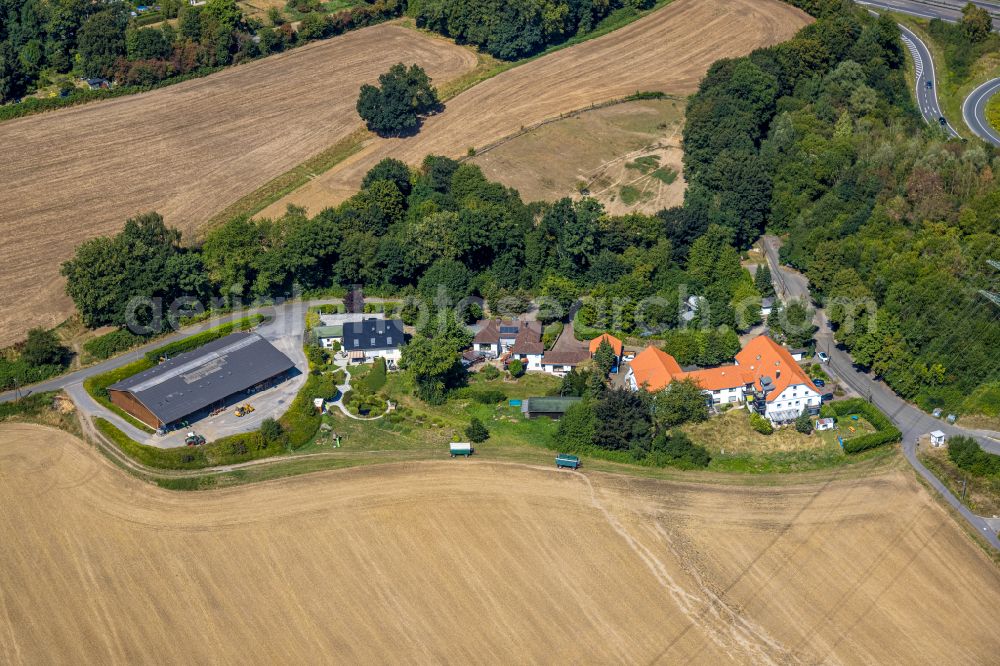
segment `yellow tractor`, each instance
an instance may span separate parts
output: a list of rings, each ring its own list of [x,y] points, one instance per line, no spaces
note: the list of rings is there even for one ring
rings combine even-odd
[[[249,414],[254,411],[254,407],[248,403],[237,407],[234,413],[237,417],[241,417]]]

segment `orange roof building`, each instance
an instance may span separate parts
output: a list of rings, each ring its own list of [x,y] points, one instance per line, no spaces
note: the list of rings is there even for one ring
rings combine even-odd
[[[658,391],[662,389],[675,379],[682,377],[684,373],[675,359],[671,355],[656,347],[649,346],[637,355],[631,362],[628,376],[628,380],[633,389],[643,388],[649,391]]]
[[[736,361],[740,369],[751,374],[756,382],[760,377],[770,377],[775,389],[768,394],[768,402],[777,399],[789,386],[803,384],[814,392],[820,393],[810,379],[786,349],[769,337],[760,335],[749,342],[736,356]]]
[[[605,333],[592,339],[589,344],[589,350],[591,357],[595,354],[602,341],[607,340],[611,346],[615,356],[621,358],[623,351],[623,345],[622,341],[608,333]]]
[[[777,423],[793,420],[806,408],[816,411],[822,400],[819,391],[787,350],[772,339],[762,335],[750,341],[736,356],[736,364],[684,372],[670,354],[651,346],[644,350],[631,362],[627,380],[633,390],[644,388],[649,391],[659,391],[675,380],[693,379],[717,404],[744,402]]]

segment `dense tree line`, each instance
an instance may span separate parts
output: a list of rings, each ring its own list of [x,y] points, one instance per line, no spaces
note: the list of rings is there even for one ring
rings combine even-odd
[[[535,54],[551,45],[560,43],[576,35],[589,32],[613,12],[646,9],[654,5],[653,0],[410,0],[408,13],[416,18],[417,25],[453,38],[458,42],[474,44],[495,57],[506,60],[514,60]]]
[[[627,454],[631,460],[653,466],[669,465],[684,468],[706,467],[711,459],[707,450],[693,442],[676,427],[685,423],[703,421],[708,418],[708,410],[702,390],[691,381],[676,382],[656,394],[609,388],[604,381],[605,376],[597,367],[588,370],[572,371],[563,381],[561,394],[582,397],[581,401],[571,406],[564,415],[554,436],[554,444],[563,451],[572,452],[604,451]]]
[[[130,17],[131,5],[119,1],[96,3],[79,0],[0,0],[0,103],[16,100],[45,84],[48,75],[70,73],[83,77],[102,77],[124,85],[149,86],[168,78],[235,63],[283,50],[314,39],[320,39],[399,16],[405,8],[405,0],[381,0],[331,14],[312,13],[303,18],[297,31],[273,12],[270,26],[244,16],[234,0],[208,0],[204,6],[193,6],[178,0],[165,0],[161,4],[163,18],[178,18],[177,27],[168,22],[159,27],[143,27],[140,18]]]
[[[846,346],[858,364],[883,376],[897,392],[924,405],[961,409],[964,398],[1000,376],[996,352],[1000,345],[997,309],[976,293],[979,288],[996,288],[998,275],[985,261],[1000,258],[1000,192],[994,174],[1000,165],[991,149],[949,141],[935,128],[926,127],[914,109],[903,74],[905,64],[897,27],[888,18],[875,18],[848,3],[797,3],[820,18],[789,42],[713,65],[690,104],[684,133],[686,175],[690,183],[685,209],[695,200],[709,200],[709,218],[732,230],[737,245],[751,243],[765,227],[789,235],[782,257],[808,274],[814,297],[827,300],[837,340]],[[788,318],[802,317],[804,304],[788,305]]]

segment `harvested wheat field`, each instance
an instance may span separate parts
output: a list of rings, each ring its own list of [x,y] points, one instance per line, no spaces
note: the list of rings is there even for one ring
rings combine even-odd
[[[35,425],[0,425],[0,660],[4,663],[98,662],[105,663],[387,663],[989,663],[1000,650],[994,615],[1000,600],[999,571],[914,481],[909,469],[887,469],[876,477],[779,488],[713,487],[471,461],[396,464],[320,473],[252,486],[188,494],[158,490],[129,477],[70,435]]]
[[[427,119],[419,134],[411,138],[373,140],[365,149],[263,211],[261,217],[277,217],[291,204],[304,206],[314,213],[355,193],[365,172],[384,157],[393,157],[416,165],[428,154],[463,156],[470,147],[482,148],[546,119],[646,89],[684,95],[693,92],[710,65],[720,58],[745,55],[754,49],[787,40],[811,20],[806,14],[778,0],[675,0],[671,4],[630,25],[602,37],[554,53],[508,71],[478,85],[450,100],[442,114]]]
[[[471,161],[480,167],[488,178],[517,189],[526,201],[554,201],[564,197],[580,198],[580,184],[586,187],[584,194],[601,202],[608,213],[616,215],[639,212],[650,213],[682,203],[685,189],[682,168],[681,130],[683,125],[684,101],[666,99],[635,101],[586,111],[542,125],[476,155]],[[634,201],[622,200],[621,191],[630,187],[638,195]]]
[[[188,232],[235,200],[350,134],[361,124],[354,107],[361,83],[373,82],[396,61],[419,62],[438,83],[455,77],[476,66],[474,52],[396,25],[383,25],[360,30],[160,90],[0,123],[0,140],[5,157],[0,163],[0,212],[4,233],[0,243],[0,279],[6,287],[0,295],[0,345],[14,341],[33,325],[55,325],[72,311],[58,275],[59,266],[82,240],[119,231],[128,216],[154,209],[164,215],[168,223]]]

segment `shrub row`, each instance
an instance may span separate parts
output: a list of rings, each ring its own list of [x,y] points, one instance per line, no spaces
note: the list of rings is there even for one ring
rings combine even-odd
[[[137,335],[126,329],[117,329],[86,342],[83,346],[85,351],[95,358],[104,360],[141,344],[149,340],[149,336]]]
[[[0,357],[0,392],[12,389],[19,385],[23,386],[45,380],[60,374],[65,370],[64,366],[58,365],[33,365],[21,358],[10,360]]]
[[[35,415],[46,409],[51,408],[56,392],[45,392],[32,394],[17,401],[13,401],[4,403],[0,403],[0,421],[6,420],[14,416],[31,415]]]
[[[860,398],[853,398],[827,403],[821,410],[821,415],[838,418],[854,414],[862,415],[877,431],[844,441],[844,452],[849,453],[856,453],[899,441],[902,433],[894,425],[888,417],[872,404]]]
[[[387,377],[386,361],[382,358],[377,358],[373,364],[371,371],[358,382],[366,389],[368,393],[377,393],[385,385]]]
[[[211,328],[181,340],[175,341],[145,354],[145,358],[155,363],[162,357],[170,358],[185,352],[190,351],[210,342],[223,337],[235,331],[242,331],[252,328],[265,319],[264,315],[257,314]]]

